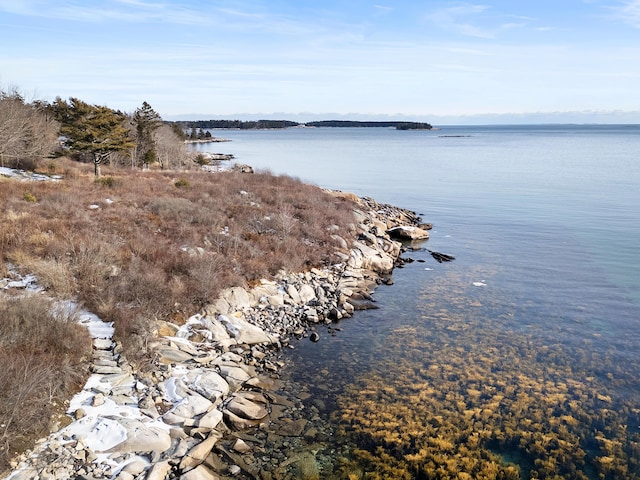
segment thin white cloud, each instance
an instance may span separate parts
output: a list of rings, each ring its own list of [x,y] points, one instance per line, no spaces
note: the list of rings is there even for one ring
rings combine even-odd
[[[494,39],[503,31],[525,28],[534,19],[526,16],[507,14],[495,11],[490,5],[481,4],[459,3],[438,10],[427,15],[427,20],[446,30],[465,36],[487,39]]]
[[[375,9],[377,14],[382,15],[384,15],[390,13],[394,11],[393,7],[386,6],[384,5],[376,4],[375,3],[374,8]]]
[[[159,9],[165,8],[166,4],[154,2],[148,2],[140,0],[115,0],[116,2],[121,4],[144,8]]]
[[[619,7],[617,16],[625,22],[636,28],[640,28],[640,0],[628,0],[623,2],[621,6]]]
[[[479,38],[494,38],[494,33],[469,22],[469,19],[473,20],[477,20],[478,16],[490,8],[488,5],[475,5],[464,3],[440,9],[428,15],[427,19],[431,22],[436,24],[440,27],[459,34]]]

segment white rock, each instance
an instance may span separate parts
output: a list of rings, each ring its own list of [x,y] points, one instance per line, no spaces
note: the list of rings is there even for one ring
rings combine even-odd
[[[310,301],[316,299],[316,296],[314,288],[310,285],[309,284],[305,284],[300,288],[299,293],[300,298],[302,304],[306,304]]]
[[[148,472],[145,480],[165,480],[167,476],[171,469],[171,466],[168,461],[163,461],[154,464]]]
[[[153,422],[144,423],[138,420],[125,418],[119,418],[119,423],[126,433],[126,438],[120,443],[108,450],[112,453],[143,452],[163,452],[167,450],[171,447],[171,438],[169,434],[169,430],[159,423]]]
[[[180,469],[183,470],[191,469],[203,463],[204,461],[212,450],[216,443],[223,436],[218,432],[212,432],[206,439],[193,447],[192,447],[182,459],[180,463]]]
[[[266,334],[262,329],[254,325],[239,317],[233,316],[218,315],[218,320],[225,328],[231,337],[233,337],[238,343],[243,344],[250,345],[262,343],[272,343],[276,340]]]
[[[230,390],[229,384],[227,382],[223,377],[213,370],[203,371],[192,371],[188,373],[187,378],[190,386],[198,393],[213,402],[228,394]]]
[[[226,406],[226,410],[227,410],[242,418],[253,420],[260,420],[264,418],[268,415],[267,409],[263,406],[253,402],[241,396],[235,396]]]
[[[200,428],[213,429],[217,427],[223,419],[223,414],[220,410],[214,409],[203,416],[198,420],[197,425]]]
[[[294,303],[295,304],[300,304],[302,303],[299,292],[298,291],[293,285],[288,285],[286,290],[288,295],[289,295]]]
[[[411,226],[398,226],[388,230],[387,232],[389,235],[405,239],[414,240],[420,240],[429,238],[429,234],[427,231],[417,227]]]
[[[250,308],[251,304],[249,295],[247,291],[243,288],[239,287],[233,287],[222,292],[222,297],[227,301],[231,308],[231,310],[241,310],[246,308]]]
[[[247,453],[251,451],[251,447],[243,440],[241,439],[237,439],[232,448],[237,452],[242,454]]]
[[[179,477],[179,480],[218,480],[221,478],[214,473],[210,469],[203,465],[199,465],[199,466],[187,472]]]

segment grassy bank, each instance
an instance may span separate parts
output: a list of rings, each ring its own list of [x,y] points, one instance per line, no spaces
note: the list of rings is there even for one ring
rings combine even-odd
[[[146,348],[156,319],[166,319],[179,323],[216,297],[223,288],[236,285],[248,285],[261,278],[268,278],[280,270],[299,271],[336,262],[342,236],[348,241],[353,234],[352,204],[347,200],[335,198],[318,188],[289,177],[264,173],[256,174],[113,170],[103,169],[103,177],[95,179],[90,166],[62,159],[47,164],[47,172],[63,174],[64,180],[55,182],[24,182],[0,178],[0,254],[4,265],[9,261],[22,271],[35,274],[49,295],[64,298],[75,298],[106,321],[112,321],[128,358],[143,368],[153,365]],[[4,418],[9,404],[15,403],[11,386],[0,372],[0,411]],[[55,348],[50,359],[42,362],[42,372],[33,372],[29,376],[50,375],[49,366],[61,363]],[[51,401],[48,395],[30,392],[28,396],[36,398],[44,416]],[[33,335],[28,323],[12,321],[18,335]],[[22,350],[28,356],[35,348],[44,360],[50,351],[27,343]],[[80,361],[80,357],[69,357],[66,365],[71,368]],[[1,355],[16,356],[4,343]],[[10,311],[2,322],[17,318]],[[66,324],[62,330],[71,332],[71,326]]]

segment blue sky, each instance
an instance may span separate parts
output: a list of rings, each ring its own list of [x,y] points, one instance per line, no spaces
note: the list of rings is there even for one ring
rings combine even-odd
[[[0,0],[0,87],[18,86],[28,96],[49,100],[74,96],[90,102],[131,112],[146,100],[165,118],[191,118],[236,117],[242,114],[296,119],[337,117],[378,118],[402,116],[423,120],[506,119],[581,118],[585,121],[640,121],[640,0],[490,0],[474,2],[388,0],[232,0],[228,1],[148,0]]]

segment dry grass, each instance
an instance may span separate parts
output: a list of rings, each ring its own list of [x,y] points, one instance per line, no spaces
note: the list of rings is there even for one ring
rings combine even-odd
[[[71,313],[52,311],[51,302],[38,295],[4,298],[0,306],[0,411],[0,472],[5,469],[11,456],[28,446],[33,439],[46,433],[51,414],[62,407],[64,403],[79,387],[84,381],[88,370],[80,365],[86,365],[91,353],[91,341],[85,328],[78,325]]]
[[[5,261],[10,261],[26,272],[34,273],[49,294],[63,298],[75,297],[105,320],[115,322],[117,336],[124,344],[128,357],[143,364],[152,319],[182,320],[216,297],[222,288],[249,283],[253,280],[270,276],[280,270],[299,271],[333,262],[337,245],[331,237],[336,224],[344,237],[350,238],[353,221],[352,204],[325,194],[319,189],[282,175],[227,173],[223,174],[110,171],[97,183],[89,166],[61,159],[47,161],[47,171],[65,174],[64,182],[27,183],[0,179],[0,213],[0,274],[6,275]],[[40,297],[27,297],[0,305],[0,428],[0,471],[7,466],[8,457],[45,431],[51,412],[82,382],[83,369],[74,368],[86,351],[86,332],[65,318],[53,317],[49,304]]]
[[[115,322],[116,336],[123,344],[127,357],[143,366],[147,363],[146,349],[153,319],[181,321],[218,296],[222,288],[248,284],[257,279],[268,278],[280,270],[297,271],[333,263],[339,245],[330,235],[337,233],[348,239],[353,237],[353,205],[347,200],[334,198],[320,190],[289,177],[264,174],[181,172],[146,172],[103,168],[104,178],[96,183],[90,166],[64,159],[46,160],[46,171],[65,174],[62,182],[28,182],[0,179],[0,273],[6,274],[5,262],[9,261],[26,273],[35,273],[50,295],[76,299],[103,319]],[[78,345],[76,326],[64,319],[52,319],[47,305],[34,296],[0,307],[0,361],[3,366],[0,382],[0,438],[2,442],[0,468],[14,449],[27,445],[28,436],[19,434],[31,425],[30,434],[41,434],[56,398],[66,396],[77,385],[82,375],[73,368],[82,352]]]
[[[350,239],[353,226],[352,204],[347,200],[333,198],[318,188],[289,177],[264,174],[181,172],[145,172],[103,168],[104,179],[96,183],[88,166],[61,159],[47,161],[47,170],[66,173],[64,181],[31,183],[3,181],[0,196],[1,211],[0,252],[3,258],[38,276],[49,291],[63,297],[75,296],[105,320],[116,322],[117,332],[126,332],[121,339],[131,358],[145,354],[139,343],[144,343],[149,320],[175,318],[178,312],[192,313],[217,296],[221,289],[269,277],[281,270],[300,271],[334,262],[338,243],[331,237],[337,224],[339,234]]]

